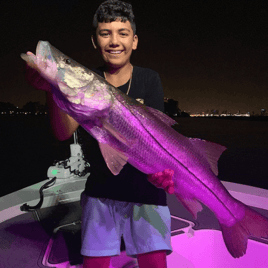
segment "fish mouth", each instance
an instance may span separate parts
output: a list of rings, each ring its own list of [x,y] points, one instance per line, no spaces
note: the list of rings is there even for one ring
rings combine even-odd
[[[49,47],[49,43],[46,41],[39,41],[37,45],[36,51],[36,55],[41,56],[44,58],[45,54],[46,54],[48,53],[44,53],[48,50],[45,48]]]
[[[40,48],[41,50],[40,46],[41,46],[43,41],[39,41],[36,48],[36,55],[40,54]]]
[[[36,52],[36,56],[38,56],[42,58],[42,61],[47,62],[45,61],[49,58],[53,58],[52,55],[49,42],[45,41],[39,41],[37,45]]]

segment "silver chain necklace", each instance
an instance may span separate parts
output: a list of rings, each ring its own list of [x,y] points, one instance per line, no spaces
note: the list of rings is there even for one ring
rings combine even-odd
[[[132,68],[131,76],[128,88],[126,95],[128,95],[130,90],[132,80],[133,70],[133,65]],[[104,76],[105,80],[107,80],[106,77],[106,75],[104,71]]]

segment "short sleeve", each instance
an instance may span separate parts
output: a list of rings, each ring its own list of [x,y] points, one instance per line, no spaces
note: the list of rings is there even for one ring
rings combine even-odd
[[[145,105],[153,108],[158,110],[162,112],[164,112],[164,93],[160,77],[158,73],[157,72],[153,72],[152,75],[149,76],[146,85]]]

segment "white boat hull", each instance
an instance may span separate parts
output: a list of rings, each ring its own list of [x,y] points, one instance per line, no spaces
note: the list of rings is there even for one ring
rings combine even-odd
[[[86,178],[83,177],[61,183],[58,183],[44,191],[44,201],[42,207],[35,212],[24,212],[19,209],[25,202],[32,207],[39,202],[39,188],[49,180],[46,180],[0,198],[0,230],[1,244],[0,255],[1,259],[0,268],[21,267],[31,268],[50,267],[60,268],[73,267],[82,267],[82,259],[79,242],[81,209],[80,204],[80,196],[85,187]],[[197,222],[193,219],[190,213],[172,196],[168,195],[168,204],[172,217],[172,243],[173,253],[167,257],[168,268],[182,267],[197,268],[209,267],[214,268],[241,267],[261,268],[268,267],[268,241],[264,239],[255,241],[250,238],[246,255],[238,259],[234,259],[227,250],[222,237],[217,220],[212,212],[205,208],[198,216]],[[258,188],[250,186],[227,182],[223,182],[224,185],[235,198],[252,207],[268,218],[268,190]],[[113,257],[109,268],[137,267],[137,260],[127,256],[123,249],[120,256]]]

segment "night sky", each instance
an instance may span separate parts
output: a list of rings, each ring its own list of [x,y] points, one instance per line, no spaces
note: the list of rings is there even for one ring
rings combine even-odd
[[[268,109],[267,75],[268,49],[268,39],[267,6],[266,1],[207,1],[193,1],[189,0],[181,1],[136,1],[132,1],[137,27],[137,32],[139,39],[138,49],[132,55],[131,62],[136,65],[153,69],[159,73],[162,80],[165,96],[179,101],[179,108],[186,111],[199,112],[214,109],[236,113],[239,109],[241,113],[252,112],[259,113],[262,108]],[[24,62],[20,57],[20,53],[31,51],[35,53],[36,45],[39,40],[47,41],[67,55],[89,68],[101,66],[102,62],[100,56],[93,48],[90,40],[92,19],[97,7],[102,1],[68,0],[17,0],[13,1],[5,1],[5,7],[1,6],[1,82],[0,101],[10,102],[21,108],[27,101],[39,101],[45,105],[45,92],[36,90],[28,85],[24,77]]]

